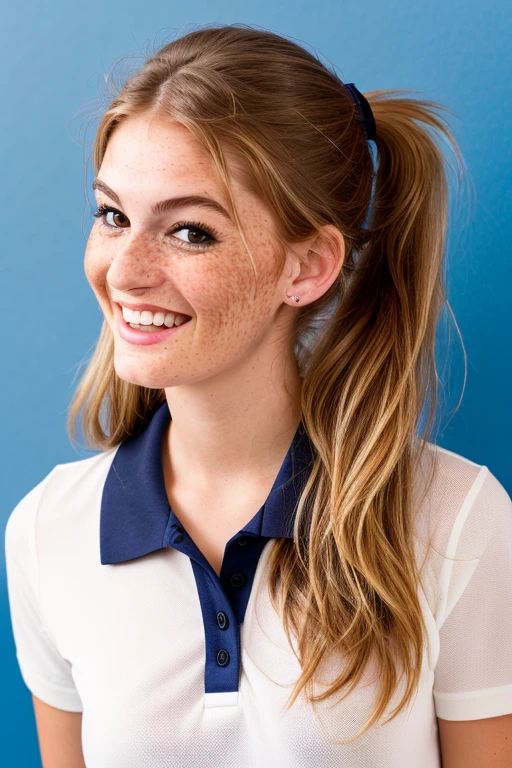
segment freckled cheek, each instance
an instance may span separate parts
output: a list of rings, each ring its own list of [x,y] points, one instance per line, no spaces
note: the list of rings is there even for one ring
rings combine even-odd
[[[226,268],[226,262],[213,264],[210,262],[206,270],[200,269],[192,274],[188,274],[181,282],[183,293],[198,318],[199,323],[204,323],[210,331],[218,331],[226,327],[233,327],[233,323],[243,320],[250,293],[253,289],[251,285],[251,275],[249,270],[241,269]]]
[[[108,296],[105,289],[106,281],[106,275],[110,266],[113,256],[109,249],[99,245],[91,235],[87,244],[84,257],[84,271],[87,279],[98,299],[101,303],[105,302],[109,304]]]
[[[181,283],[184,295],[198,317],[199,323],[208,329],[208,333],[220,333],[219,339],[225,338],[227,333],[231,335],[236,331],[236,337],[251,336],[255,328],[264,324],[272,312],[273,290],[271,282],[262,272],[261,265],[258,265],[260,274],[255,278],[251,263],[246,256],[247,265],[243,262],[244,256],[240,254],[234,267],[226,267],[227,260],[222,264],[209,265],[208,271],[199,270],[193,277],[189,275]]]

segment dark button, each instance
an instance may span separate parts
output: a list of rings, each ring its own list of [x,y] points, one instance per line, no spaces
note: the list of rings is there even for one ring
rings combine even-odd
[[[234,573],[229,577],[229,582],[232,587],[236,589],[239,589],[244,586],[247,580],[245,575],[241,573]]]
[[[248,542],[248,538],[246,537],[240,537],[237,541],[238,546],[243,547],[241,546],[245,546]]]
[[[222,611],[219,611],[216,616],[219,628],[223,630],[228,628],[229,626],[229,619],[227,615]]]
[[[227,665],[230,661],[230,656],[226,649],[220,649],[217,655],[217,664],[222,667]]]
[[[184,535],[180,533],[176,535],[176,536],[174,539],[174,543],[179,543],[183,541],[184,539]]]

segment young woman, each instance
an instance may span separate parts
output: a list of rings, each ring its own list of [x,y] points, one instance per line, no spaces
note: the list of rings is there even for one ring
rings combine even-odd
[[[85,255],[85,272],[105,317],[99,341],[71,403],[68,427],[72,439],[80,412],[87,445],[100,451],[92,457],[58,465],[22,499],[8,519],[6,545],[11,613],[20,669],[33,698],[45,768],[266,767],[503,768],[512,762],[512,502],[491,470],[429,441],[436,407],[435,328],[445,300],[443,269],[448,202],[447,170],[438,139],[444,135],[461,157],[437,104],[382,90],[366,98],[299,45],[281,36],[242,25],[213,26],[192,32],[162,47],[124,85],[102,114],[93,149],[97,208]],[[421,438],[416,427],[426,403],[429,415]]]

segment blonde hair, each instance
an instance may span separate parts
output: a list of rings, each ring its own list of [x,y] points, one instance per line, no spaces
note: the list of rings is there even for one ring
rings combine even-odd
[[[461,163],[460,153],[437,102],[408,98],[395,89],[366,93],[377,124],[375,163],[353,103],[340,78],[305,48],[278,34],[244,25],[208,25],[160,47],[121,87],[101,116],[91,152],[96,174],[114,129],[132,114],[155,113],[185,125],[209,152],[236,215],[227,159],[237,161],[245,182],[273,210],[278,229],[278,260],[287,243],[305,241],[328,223],[340,229],[346,241],[346,257],[340,275],[324,295],[299,311],[293,342],[302,382],[302,419],[316,450],[313,468],[298,504],[293,539],[277,539],[269,557],[269,593],[290,638],[290,625],[296,635],[302,671],[287,706],[304,690],[310,701],[320,701],[360,681],[371,654],[378,654],[381,687],[372,714],[355,738],[365,732],[383,713],[397,685],[397,663],[404,669],[408,686],[391,720],[411,701],[418,685],[426,630],[418,595],[419,570],[414,556],[411,505],[412,471],[427,443],[414,434],[424,404],[429,405],[424,437],[434,423],[438,392],[434,352],[436,327],[446,296],[442,273],[448,218],[448,189],[446,159],[435,138],[445,135]],[[114,371],[113,336],[105,320],[96,347],[70,403],[67,427],[72,442],[80,411],[87,446],[105,451],[144,430],[166,393],[121,380]],[[348,660],[341,674],[326,691],[314,698],[310,693],[313,677],[325,655],[336,650]]]

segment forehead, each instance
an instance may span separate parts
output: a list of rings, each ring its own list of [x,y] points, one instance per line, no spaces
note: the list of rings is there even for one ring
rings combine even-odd
[[[109,140],[98,175],[117,191],[116,184],[122,185],[123,191],[134,185],[139,193],[146,189],[155,197],[160,189],[163,195],[171,187],[176,192],[190,193],[195,192],[208,193],[227,204],[227,200],[221,185],[217,180],[217,173],[213,161],[200,143],[186,127],[159,115],[149,115],[143,114],[127,118],[115,128]],[[238,198],[249,193],[232,177],[232,186]]]

